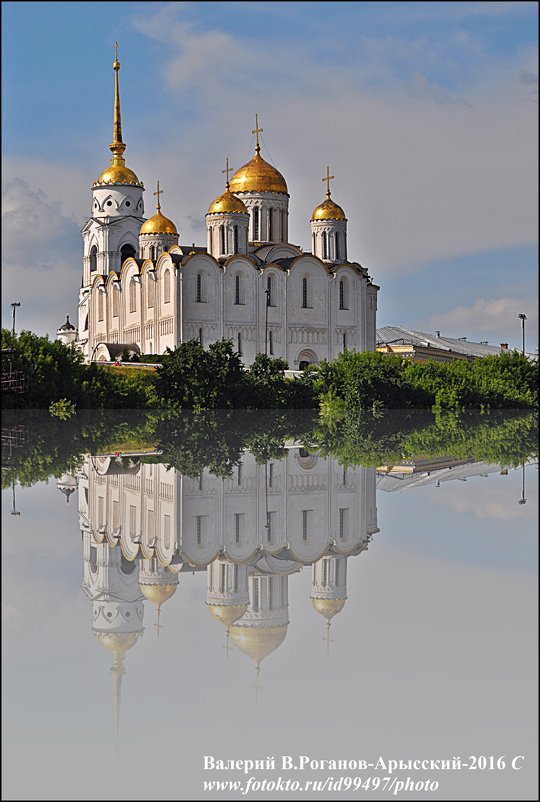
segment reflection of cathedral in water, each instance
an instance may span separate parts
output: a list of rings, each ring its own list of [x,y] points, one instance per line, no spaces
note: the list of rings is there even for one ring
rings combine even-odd
[[[262,660],[283,643],[289,622],[288,577],[308,565],[312,566],[311,602],[327,623],[344,608],[347,597],[347,559],[364,551],[377,528],[375,469],[362,467],[345,469],[334,459],[319,457],[293,445],[283,460],[260,465],[248,451],[229,479],[221,479],[204,470],[198,478],[188,478],[158,462],[159,456],[88,457],[78,475],[79,511],[84,553],[84,591],[92,603],[93,634],[112,655],[116,707],[119,703],[124,655],[136,642],[143,631],[143,600],[148,599],[157,607],[157,633],[161,606],[175,594],[179,582],[196,572],[207,572],[206,604],[211,615],[225,627],[229,639],[259,667]],[[72,487],[68,477],[61,478],[58,488]]]

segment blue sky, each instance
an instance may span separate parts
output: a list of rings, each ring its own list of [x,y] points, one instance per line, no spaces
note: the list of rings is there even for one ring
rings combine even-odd
[[[204,242],[204,213],[221,188],[225,156],[236,169],[251,156],[254,115],[258,111],[263,127],[263,152],[285,175],[290,190],[291,241],[309,248],[309,214],[323,197],[321,178],[328,162],[336,176],[333,195],[349,217],[349,257],[366,265],[379,286],[379,325],[399,324],[492,342],[522,343],[517,312],[528,314],[527,349],[537,348],[537,6],[533,3],[279,3],[9,3],[2,3],[3,69],[3,324],[10,324],[10,300],[20,300],[19,324],[52,335],[67,311],[75,315],[83,249],[79,231],[90,211],[90,184],[108,163],[112,122],[113,42],[120,41],[122,115],[127,163],[146,183],[146,213],[152,214],[154,181],[162,179],[164,212],[178,224],[183,242]]]

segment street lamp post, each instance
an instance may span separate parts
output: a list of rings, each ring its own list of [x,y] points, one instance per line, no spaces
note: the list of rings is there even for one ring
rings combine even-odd
[[[522,352],[524,356],[525,354],[525,322],[527,318],[527,317],[524,313],[520,313],[519,312],[518,317],[521,321],[522,331]]]
[[[13,341],[15,338],[15,324],[16,308],[21,306],[21,302],[12,302],[11,304],[13,311],[13,318],[12,331]]]
[[[525,496],[525,463],[523,463],[522,468],[522,484],[521,497],[518,501],[518,504],[522,505],[526,503],[527,500]]]

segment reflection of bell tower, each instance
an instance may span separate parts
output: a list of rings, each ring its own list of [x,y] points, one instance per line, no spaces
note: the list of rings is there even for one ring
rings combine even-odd
[[[126,560],[119,547],[111,547],[107,541],[95,543],[91,529],[86,526],[83,530],[83,548],[84,574],[82,588],[92,603],[93,632],[103,647],[110,651],[112,658],[111,670],[114,682],[114,699],[116,746],[117,750],[119,745],[121,683],[125,670],[123,663],[125,652],[133,646],[143,632],[143,597],[139,588],[137,563]]]
[[[312,569],[312,581],[311,600],[316,611],[326,618],[328,631],[333,617],[342,610],[347,599],[346,577],[347,571],[347,557],[331,555],[323,557],[314,563]]]

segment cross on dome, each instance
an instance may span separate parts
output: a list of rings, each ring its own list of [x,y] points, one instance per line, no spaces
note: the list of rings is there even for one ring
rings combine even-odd
[[[322,180],[323,184],[325,181],[327,184],[327,190],[326,194],[329,199],[331,194],[330,185],[330,181],[335,179],[335,175],[330,175],[330,169],[328,165],[327,166],[327,171],[326,175]]]
[[[161,208],[160,202],[160,198],[159,197],[161,193],[162,195],[164,191],[160,189],[160,183],[158,178],[157,180],[157,191],[153,193],[157,198],[157,211],[160,212]]]
[[[252,130],[252,134],[256,134],[256,152],[259,153],[260,151],[259,134],[263,132],[263,128],[259,128],[258,116],[257,112],[255,115],[256,123],[256,128]]]
[[[229,172],[233,172],[233,168],[229,168],[229,159],[230,158],[226,157],[226,167],[223,171],[222,169],[222,174],[226,174],[226,188],[228,191],[230,187],[229,176]]]

